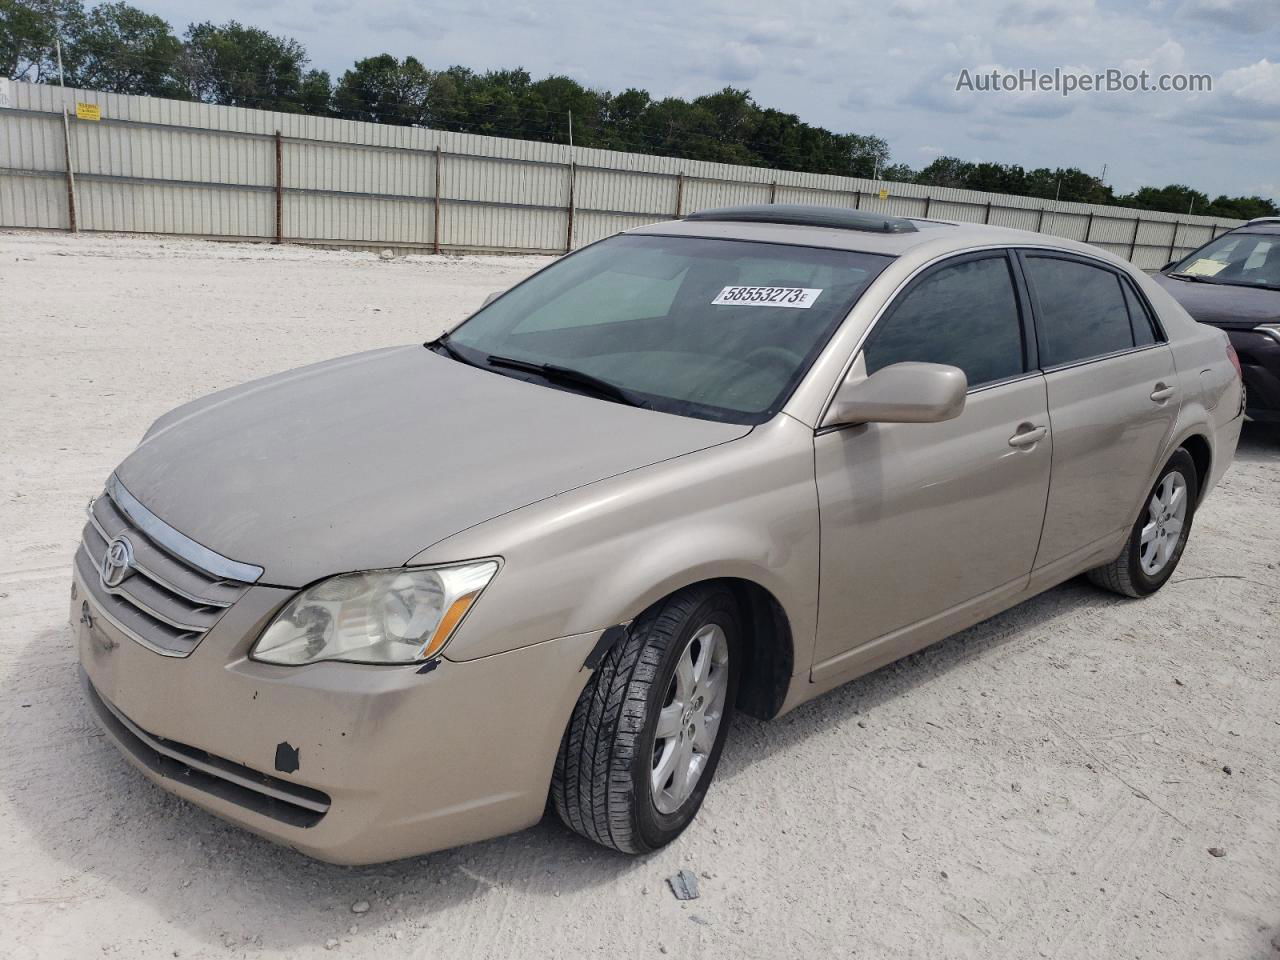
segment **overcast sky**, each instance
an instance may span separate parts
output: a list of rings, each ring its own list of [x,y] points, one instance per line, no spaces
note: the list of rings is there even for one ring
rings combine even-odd
[[[415,56],[432,68],[458,63],[478,70],[523,66],[535,76],[564,73],[589,86],[617,91],[633,85],[656,95],[691,97],[729,85],[748,88],[760,104],[786,110],[836,131],[880,134],[888,140],[894,159],[919,168],[940,154],[1034,166],[1072,165],[1100,175],[1120,193],[1142,185],[1184,182],[1209,193],[1280,195],[1280,3],[1275,0],[885,0],[860,10],[846,0],[614,0],[499,3],[494,0],[238,0],[212,5],[194,0],[136,0],[138,5],[165,16],[179,34],[191,20],[234,19],[300,39],[317,65],[337,77],[354,59],[383,52]],[[1113,69],[1212,74],[1213,93],[994,94],[954,92],[959,71],[1057,67],[1093,73]]]

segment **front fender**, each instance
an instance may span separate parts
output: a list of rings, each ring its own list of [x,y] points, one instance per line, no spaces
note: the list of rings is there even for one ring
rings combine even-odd
[[[451,660],[470,660],[565,636],[599,630],[633,619],[656,600],[692,583],[727,577],[753,581],[773,594],[790,623],[797,650],[811,650],[816,623],[818,576],[818,514],[813,469],[812,430],[782,415],[740,439],[579,488],[523,508],[446,539],[413,558],[414,564],[496,555],[504,558],[502,569],[464,621],[444,655]],[[795,668],[808,670],[807,660]]]

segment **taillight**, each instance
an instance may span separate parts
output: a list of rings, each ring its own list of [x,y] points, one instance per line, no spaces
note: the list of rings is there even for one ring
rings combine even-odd
[[[1227,356],[1235,370],[1238,378],[1243,379],[1243,373],[1241,363],[1237,353],[1233,345],[1229,341],[1226,346]]]

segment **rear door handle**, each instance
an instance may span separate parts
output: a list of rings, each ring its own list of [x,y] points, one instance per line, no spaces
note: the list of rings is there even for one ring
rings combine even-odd
[[[1032,446],[1044,438],[1048,432],[1048,428],[1044,426],[1034,427],[1029,424],[1021,424],[1018,430],[1008,441],[1010,446],[1022,448]]]
[[[1176,392],[1175,387],[1167,384],[1162,381],[1157,383],[1150,396],[1151,400],[1157,402],[1163,402],[1171,398]]]

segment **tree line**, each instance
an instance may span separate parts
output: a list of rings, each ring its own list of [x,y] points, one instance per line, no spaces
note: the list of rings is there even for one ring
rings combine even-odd
[[[478,72],[459,65],[434,70],[415,58],[383,54],[355,61],[335,82],[327,71],[314,69],[301,42],[234,21],[191,23],[179,38],[164,19],[123,2],[102,3],[87,9],[81,0],[0,0],[0,72],[11,79],[67,85],[98,90],[557,143],[632,152],[833,175],[865,177],[998,193],[1242,219],[1280,213],[1275,203],[1263,197],[1211,197],[1182,184],[1142,188],[1130,194],[1117,194],[1099,178],[1076,168],[1024,168],[1016,164],[974,163],[945,155],[919,170],[892,161],[887,141],[872,134],[840,133],[806,123],[796,115],[757,104],[748,91],[729,87],[694,99],[658,98],[634,87],[618,93],[588,88],[569,77],[553,75],[536,80],[523,68]]]

